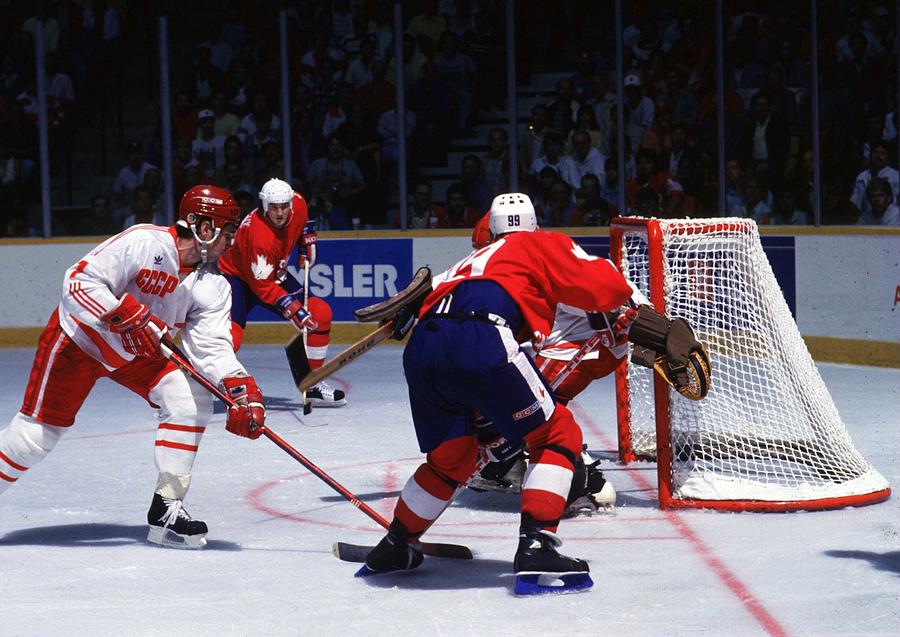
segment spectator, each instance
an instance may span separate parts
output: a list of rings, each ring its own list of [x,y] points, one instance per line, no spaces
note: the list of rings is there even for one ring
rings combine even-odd
[[[470,88],[471,78],[476,70],[474,63],[470,57],[459,50],[459,44],[456,36],[449,32],[445,32],[440,38],[440,50],[432,60],[437,69],[440,76],[446,84],[449,90],[453,110],[456,115],[456,133],[460,136],[466,135],[469,131],[469,122],[472,106],[472,96]]]
[[[770,97],[766,93],[758,92],[752,97],[752,107],[741,138],[741,159],[750,170],[766,178],[774,184],[779,184],[782,178],[788,149],[789,136],[787,126],[779,116],[772,112]]]
[[[128,161],[120,170],[111,188],[113,195],[113,205],[117,208],[128,205],[132,198],[132,194],[136,187],[142,184],[146,171],[152,169],[158,169],[157,167],[144,160],[144,148],[142,142],[134,141],[128,144],[127,149]]]
[[[270,140],[263,145],[260,166],[255,175],[255,185],[260,188],[269,180],[285,174],[284,162],[282,156],[280,141]]]
[[[583,107],[578,110],[575,123],[569,134],[567,144],[567,150],[570,154],[574,154],[573,136],[577,132],[582,131],[588,134],[590,139],[590,145],[599,151],[601,155],[606,156],[604,149],[608,149],[609,141],[604,136],[597,122],[594,110],[589,107]]]
[[[447,216],[443,222],[439,221],[439,227],[462,228],[473,228],[477,224],[483,213],[467,205],[465,192],[458,184],[454,184],[447,188],[446,195],[446,208]]]
[[[652,100],[643,94],[639,75],[631,73],[624,78],[625,107],[626,123],[634,126],[640,130],[642,135],[652,124],[655,116],[655,106]]]
[[[46,59],[47,94],[50,119],[60,125],[71,119],[74,114],[74,107],[76,98],[72,78],[59,67],[59,62],[56,54],[47,54]]]
[[[544,135],[548,129],[547,125],[549,117],[547,107],[539,104],[532,107],[531,118],[528,127],[529,132],[520,140],[519,153],[519,168],[521,173],[528,174],[535,160],[542,154],[543,148],[543,139]]]
[[[145,224],[147,223],[160,226],[166,226],[167,224],[165,213],[154,206],[148,189],[144,185],[139,185],[132,191],[133,203],[127,212],[123,225],[123,230],[138,224]]]
[[[481,161],[484,167],[484,176],[491,194],[491,199],[498,194],[508,191],[509,158],[508,135],[505,128],[496,126],[490,129],[488,137],[488,150]]]
[[[489,209],[492,200],[491,189],[483,174],[483,165],[478,155],[468,154],[463,157],[461,164],[461,180],[455,183],[464,191],[467,206],[473,208],[482,214]]]
[[[326,32],[318,32],[315,38],[313,48],[306,52],[300,60],[300,81],[310,88],[314,88],[332,79],[333,65],[329,65],[327,61],[337,62],[341,55],[330,48],[330,34]]]
[[[418,39],[420,47],[423,45],[432,47],[438,43],[445,32],[447,28],[447,22],[444,16],[438,14],[437,10],[438,4],[437,0],[422,0],[421,5],[422,9],[421,13],[415,14],[410,20],[407,26],[406,31]]]
[[[626,199],[630,208],[637,206],[636,195],[641,188],[648,187],[656,193],[660,203],[660,213],[669,217],[675,216],[678,211],[684,195],[682,186],[665,170],[660,170],[656,153],[649,149],[641,149],[635,156],[637,173],[636,178],[629,182],[626,191]]]
[[[685,122],[692,124],[697,122],[699,110],[699,102],[697,96],[687,87],[684,75],[677,66],[672,65],[665,72],[665,83],[667,99],[672,106],[672,121],[676,123]]]
[[[43,29],[43,44],[45,53],[53,53],[57,51],[61,31],[59,21],[51,14],[48,0],[40,0],[34,4],[34,14],[27,18],[22,25],[21,31],[30,35],[34,40],[36,37],[37,23],[41,21]]]
[[[549,209],[551,200],[551,189],[553,184],[560,179],[559,174],[554,168],[548,166],[541,169],[537,176],[536,182],[532,189],[532,199],[535,209]]]
[[[180,201],[181,196],[192,186],[200,184],[203,173],[201,164],[192,154],[192,141],[185,139],[175,140],[174,148],[173,169],[173,178],[175,193],[175,200]]]
[[[627,216],[658,217],[662,215],[662,205],[661,196],[658,191],[648,186],[643,186],[636,191],[633,203],[629,205]]]
[[[405,33],[403,39],[404,81],[407,88],[415,85],[422,78],[424,67],[429,61],[427,57],[419,51],[416,45],[415,37],[409,33]],[[396,57],[391,57],[386,73],[386,79],[391,85],[396,85]]]
[[[774,65],[767,70],[765,75],[764,90],[770,97],[773,112],[783,121],[789,125],[796,123],[798,114],[797,113],[796,97],[793,91],[786,88],[780,68]]]
[[[199,122],[197,109],[195,109],[189,95],[183,91],[178,91],[175,95],[172,116],[172,132],[174,140],[192,140],[196,138],[198,134],[198,126]]]
[[[320,132],[314,128],[312,110],[305,109],[296,114],[293,130],[294,136],[292,147],[292,157],[294,164],[294,174],[301,178],[305,177],[312,162],[325,154],[325,144]]]
[[[449,227],[450,223],[446,209],[432,202],[432,184],[426,180],[421,180],[416,183],[413,198],[413,203],[408,207],[407,216],[407,228],[412,229],[419,229],[443,227]],[[395,227],[400,227],[399,214],[395,222]]]
[[[581,188],[575,191],[575,210],[571,222],[572,226],[608,226],[612,210],[608,203],[599,196],[600,190],[600,181],[595,175],[587,174],[582,177]]]
[[[224,148],[224,157],[223,170],[217,172],[214,178],[214,183],[221,183],[225,181],[224,170],[224,165],[228,163],[238,163],[241,167],[241,181],[252,184],[254,180],[255,176],[254,170],[251,162],[247,160],[247,153],[245,153],[240,137],[234,135],[225,139]]]
[[[740,160],[736,158],[726,159],[725,168],[725,209],[724,213],[735,216],[739,215],[738,211],[744,204],[740,190],[740,185],[744,176],[744,171]]]
[[[80,235],[94,235],[105,236],[110,235],[118,231],[113,222],[112,215],[112,209],[109,198],[104,194],[99,194],[92,196],[90,210],[79,219],[75,234]]]
[[[211,99],[214,93],[225,89],[225,75],[211,63],[212,52],[208,43],[204,43],[195,49],[195,63],[193,68],[183,79],[181,89],[198,102],[202,102]]]
[[[344,81],[355,88],[360,87],[371,82],[373,78],[372,73],[372,63],[376,58],[376,53],[375,42],[369,38],[365,38],[360,42],[359,51],[359,56],[352,60],[348,65],[344,75]]]
[[[565,180],[570,186],[580,185],[580,176],[571,157],[562,154],[563,146],[562,139],[558,132],[549,129],[543,137],[543,152],[532,164],[529,170],[529,175],[533,178],[545,167],[553,168],[561,179]]]
[[[399,117],[396,109],[392,108],[381,115],[377,125],[377,132],[380,139],[382,152],[381,171],[383,179],[391,185],[392,191],[396,193],[396,185],[398,181],[398,174],[399,148],[401,141],[399,137]],[[416,118],[414,113],[407,109],[404,116],[405,130],[405,144],[415,132],[416,124]]]
[[[449,140],[449,130],[454,126],[450,106],[451,102],[447,85],[439,75],[435,66],[428,61],[423,68],[421,79],[412,88],[407,105],[416,115],[417,129],[415,138],[417,151],[423,162],[433,164],[446,162],[446,151]]]
[[[343,145],[339,137],[334,136],[327,143],[327,155],[314,161],[307,174],[307,179],[312,195],[310,199],[310,217],[318,219],[318,230],[341,230],[351,228],[349,211],[355,207],[355,196],[364,188],[364,179],[356,163],[352,160],[345,157]]]
[[[671,176],[683,186],[686,195],[692,197],[698,196],[703,185],[704,175],[703,160],[694,142],[690,141],[689,126],[686,122],[677,122],[672,126],[671,149],[659,155],[661,165]]]
[[[251,97],[256,93],[256,89],[247,67],[239,62],[233,66],[227,80],[227,84],[225,92],[229,110],[239,116],[243,116],[249,113],[250,109]]]
[[[671,148],[672,142],[672,130],[673,116],[671,104],[666,101],[660,100],[656,107],[655,119],[653,123],[643,136],[640,147],[653,149],[659,156],[665,155]]]
[[[334,0],[332,4],[331,18],[332,30],[332,35],[335,40],[339,42],[345,38],[353,34],[353,21],[354,15],[350,8],[348,0]]]
[[[3,53],[0,63],[0,96],[4,97],[6,102],[13,102],[16,98],[24,89],[24,82],[16,67],[15,60],[10,53]]]
[[[244,181],[242,173],[242,165],[238,162],[232,161],[225,163],[222,173],[224,177],[223,181],[216,184],[233,194],[242,191],[252,193],[257,191],[251,183]]]
[[[868,213],[860,216],[857,225],[873,225],[900,226],[900,209],[894,201],[894,197],[891,185],[886,179],[876,177],[871,180],[866,188],[866,196],[868,200]]]
[[[794,192],[788,187],[784,187],[775,195],[772,213],[770,220],[771,225],[809,225],[807,213],[796,208],[796,198]]]
[[[605,182],[600,185],[599,197],[606,203],[610,210],[610,217],[617,215],[620,206],[619,195],[620,191],[619,186],[619,179],[618,162],[617,157],[613,156],[607,158],[604,164],[605,175],[606,177]]]
[[[332,97],[325,115],[322,127],[322,133],[323,137],[328,138],[335,134],[338,129],[345,120],[350,108],[355,102],[355,90],[350,84],[342,83],[338,87],[338,91]]]
[[[212,102],[215,116],[215,124],[214,129],[216,135],[220,135],[226,138],[239,132],[240,124],[240,119],[233,113],[228,110],[228,103],[224,91],[219,91],[214,94]]]
[[[551,184],[549,200],[546,205],[535,209],[538,216],[539,227],[546,228],[568,227],[572,226],[576,210],[575,203],[572,196],[572,188],[563,179],[557,179]]]
[[[362,107],[367,118],[376,122],[380,116],[394,105],[396,90],[385,78],[385,66],[382,60],[373,60],[371,64],[371,80],[358,88],[356,94],[356,100]]]
[[[732,64],[726,64],[725,86],[739,91],[743,89],[758,90],[762,87],[764,80],[764,70],[761,64],[753,58],[754,53],[752,44],[744,42],[735,42],[732,47]]]
[[[389,56],[390,48],[393,44],[393,28],[391,6],[388,2],[379,2],[376,6],[373,19],[368,22],[367,33],[376,43],[376,57],[384,62]],[[404,34],[404,46],[407,37],[413,40],[414,45],[414,38],[410,35]],[[404,58],[408,59],[406,52],[404,49]]]
[[[211,110],[205,109],[198,114],[199,128],[197,138],[192,141],[192,156],[200,163],[203,173],[206,177],[211,177],[224,166],[225,161],[224,154],[225,136],[215,133],[216,114]]]
[[[153,168],[149,169],[145,172],[142,184],[147,191],[152,206],[158,206],[163,193],[162,172],[154,166]],[[160,211],[165,215],[165,210]],[[164,225],[169,225],[168,220]]]
[[[856,177],[853,190],[849,201],[857,210],[861,218],[871,218],[871,208],[869,199],[866,195],[868,185],[873,178],[878,177],[885,179],[890,186],[892,193],[900,191],[900,173],[888,164],[888,149],[883,141],[872,146],[869,161],[869,167],[859,173]]]
[[[581,179],[586,175],[590,174],[595,176],[602,184],[605,180],[605,169],[604,167],[606,159],[599,150],[591,146],[591,138],[588,132],[584,131],[575,131],[572,136],[572,144],[574,152],[571,159],[574,170],[574,176],[577,178],[579,187],[581,184]]]
[[[256,208],[257,197],[250,192],[242,190],[232,193],[241,210],[242,218],[247,216],[252,210]]]
[[[281,122],[279,117],[273,114],[269,102],[269,100],[265,93],[259,91],[253,95],[252,100],[251,112],[242,118],[240,124],[240,128],[238,134],[246,138],[254,137],[261,120],[265,120],[267,130],[275,132],[279,131],[281,126]]]
[[[556,88],[556,98],[547,107],[549,120],[548,125],[553,129],[559,131],[566,139],[574,126],[575,119],[580,107],[579,103],[574,98],[574,86],[571,80],[566,77],[557,81]]]
[[[762,179],[754,173],[750,173],[744,177],[741,187],[741,192],[743,204],[734,211],[737,216],[751,218],[759,225],[766,225],[770,223],[771,209],[767,202],[768,198],[768,192],[764,187]]]
[[[259,115],[255,124],[255,132],[244,140],[244,149],[254,173],[254,181],[257,172],[261,170],[265,164],[265,147],[267,143],[272,142],[278,143],[278,139],[274,133],[270,128],[271,116]]]

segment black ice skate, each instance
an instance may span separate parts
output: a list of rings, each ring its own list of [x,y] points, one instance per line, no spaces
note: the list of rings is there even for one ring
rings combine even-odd
[[[362,577],[394,571],[411,570],[416,568],[423,562],[423,554],[417,542],[408,542],[408,531],[400,524],[395,521],[391,525],[387,535],[373,548],[366,558],[366,563],[356,572],[355,577]]]
[[[306,394],[308,402],[315,407],[340,407],[346,405],[347,403],[344,391],[332,387],[323,381],[308,390]]]
[[[201,521],[192,519],[183,507],[181,500],[166,498],[155,492],[148,514],[149,533],[147,538],[149,542],[163,546],[186,549],[201,549],[207,544],[206,535],[208,531],[206,523]]]
[[[563,543],[555,534],[544,529],[523,527],[520,531],[519,545],[514,561],[514,568],[516,575],[515,594],[520,595],[530,595],[552,593],[567,593],[583,590],[591,587],[593,582],[589,574],[589,565],[583,560],[562,555],[556,549]]]
[[[596,513],[606,513],[615,514],[616,492],[612,484],[606,480],[599,468],[600,459],[586,465],[587,478],[585,492],[567,506],[562,518],[570,518],[580,516],[590,517]]]

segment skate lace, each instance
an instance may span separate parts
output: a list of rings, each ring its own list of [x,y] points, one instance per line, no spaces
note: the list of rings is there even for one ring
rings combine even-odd
[[[322,397],[328,399],[334,399],[334,388],[328,384],[324,382],[320,382],[313,387],[314,390],[317,390]]]
[[[163,498],[163,502],[167,507],[167,511],[160,519],[164,526],[168,527],[174,523],[180,518],[190,522],[190,517],[184,509],[182,501],[177,499]]]
[[[542,529],[538,532],[545,536],[545,542],[550,544],[554,549],[558,548],[562,545],[562,541],[556,534],[552,532],[547,530]]]

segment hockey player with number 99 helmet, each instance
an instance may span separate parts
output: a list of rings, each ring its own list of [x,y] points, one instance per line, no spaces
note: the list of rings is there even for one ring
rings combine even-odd
[[[62,435],[72,427],[83,402],[98,379],[107,378],[141,395],[156,411],[155,459],[159,474],[148,514],[148,541],[165,546],[194,549],[206,545],[207,524],[191,517],[182,506],[191,482],[194,459],[213,410],[212,396],[190,381],[178,367],[163,356],[161,341],[181,332],[183,348],[192,364],[234,396],[240,405],[228,410],[226,430],[251,439],[260,436],[266,420],[262,392],[235,356],[227,328],[231,289],[214,264],[233,241],[241,211],[229,192],[217,187],[204,185],[192,187],[181,200],[178,221],[172,228],[140,223],[106,240],[67,270],[63,279],[62,299],[40,337],[23,404],[6,429],[0,431],[0,492],[11,486],[52,450]],[[133,428],[137,424],[129,413],[110,414],[120,425]]]
[[[258,305],[265,306],[291,322],[299,330],[308,330],[306,349],[310,367],[315,370],[324,363],[330,339],[332,312],[326,301],[309,295],[303,284],[288,271],[288,262],[295,246],[300,245],[300,266],[307,268],[314,264],[317,256],[317,234],[314,221],[309,221],[306,200],[285,181],[275,178],[266,181],[259,194],[260,207],[252,211],[240,225],[233,248],[221,259],[219,265],[232,287],[232,331],[236,348],[240,346],[250,309]],[[347,404],[344,392],[323,382],[307,391],[307,400],[314,406],[336,408]]]
[[[496,240],[481,250],[477,250],[436,278],[403,355],[413,420],[420,448],[428,456],[404,487],[387,537],[368,555],[364,574],[416,567],[423,559],[414,542],[427,530],[474,471],[480,454],[475,424],[477,413],[493,423],[500,436],[513,443],[522,442],[530,448],[529,467],[522,490],[519,542],[514,561],[518,593],[549,592],[539,581],[543,573],[563,581],[554,593],[591,587],[587,562],[558,553],[559,540],[555,533],[565,508],[576,461],[582,450],[582,431],[567,408],[554,400],[551,389],[520,344],[530,338],[541,343],[551,331],[558,304],[563,303],[592,312],[604,312],[621,306],[632,293],[622,274],[608,261],[588,255],[567,236],[554,232],[539,232],[533,205],[527,194],[509,193],[496,196],[490,210],[489,227]]]

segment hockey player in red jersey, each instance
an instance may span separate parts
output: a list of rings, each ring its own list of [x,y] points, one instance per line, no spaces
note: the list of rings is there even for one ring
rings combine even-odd
[[[308,329],[307,354],[311,368],[316,369],[324,363],[330,338],[332,315],[331,307],[323,299],[308,297],[308,308],[304,306],[304,286],[286,270],[288,261],[297,242],[302,244],[301,265],[304,259],[311,265],[316,260],[317,238],[314,222],[309,221],[306,201],[281,179],[269,179],[259,193],[261,205],[245,218],[238,229],[234,245],[220,260],[219,267],[232,286],[232,305],[231,316],[235,347],[240,347],[249,311],[259,303],[269,307],[285,318],[291,320],[298,330]],[[323,382],[308,390],[307,399],[313,406],[338,407],[347,404],[344,392]]]
[[[426,459],[405,485],[388,534],[371,552],[360,575],[417,567],[423,559],[415,541],[438,517],[473,472],[480,452],[475,427],[476,411],[492,422],[502,437],[511,442],[525,441],[530,451],[529,466],[522,489],[520,539],[514,562],[518,593],[544,592],[543,573],[563,582],[554,591],[582,589],[592,585],[587,562],[559,554],[556,531],[565,507],[576,461],[582,450],[582,431],[567,408],[554,400],[549,386],[519,344],[530,339],[540,344],[550,333],[559,302],[593,312],[614,311],[628,301],[632,289],[610,261],[589,256],[566,235],[548,232],[538,233],[533,205],[526,195],[511,192],[494,198],[489,225],[496,241],[466,257],[435,280],[435,288],[425,301],[403,356],[415,430]]]
[[[181,333],[185,353],[198,370],[225,389],[241,405],[228,411],[226,429],[232,433],[254,439],[260,436],[266,418],[263,397],[255,381],[235,357],[229,328],[230,288],[213,263],[233,241],[241,211],[229,192],[213,186],[194,186],[181,198],[178,223],[170,228],[144,224],[136,225],[105,241],[65,272],[61,301],[41,335],[22,406],[7,428],[0,430],[0,491],[5,490],[52,450],[62,435],[73,425],[78,411],[98,378],[108,378],[144,397],[155,410],[159,422],[155,442],[155,459],[159,474],[148,516],[149,542],[182,548],[201,548],[206,544],[207,524],[188,515],[182,504],[190,485],[193,462],[213,408],[212,396],[161,354],[160,342],[163,335]]]

